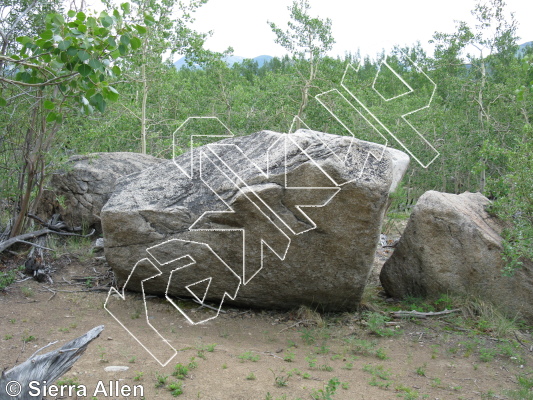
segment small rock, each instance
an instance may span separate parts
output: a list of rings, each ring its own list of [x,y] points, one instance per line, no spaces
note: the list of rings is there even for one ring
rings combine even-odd
[[[106,372],[121,372],[126,371],[130,368],[126,366],[107,366],[109,367],[105,367],[104,370]]]

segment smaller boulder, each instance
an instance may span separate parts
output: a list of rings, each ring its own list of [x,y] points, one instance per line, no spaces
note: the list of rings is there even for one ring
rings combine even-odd
[[[42,219],[47,219],[55,213],[61,214],[63,221],[70,227],[86,226],[94,228],[101,233],[100,211],[115,189],[115,184],[119,178],[141,171],[165,161],[152,156],[136,153],[118,152],[116,153],[97,153],[72,156],[63,169],[53,174],[48,189],[43,192],[43,196],[37,213]]]
[[[420,197],[409,220],[403,235],[391,257],[385,263],[380,275],[381,284],[389,296],[396,298],[404,298],[408,296],[436,298],[443,294],[453,294],[471,296],[490,302],[495,305],[511,318],[519,317],[533,323],[533,263],[529,261],[511,277],[501,274],[506,262],[502,258],[502,239],[500,235],[504,227],[502,223],[487,213],[486,208],[491,202],[480,193],[465,193],[458,195],[429,191]]]

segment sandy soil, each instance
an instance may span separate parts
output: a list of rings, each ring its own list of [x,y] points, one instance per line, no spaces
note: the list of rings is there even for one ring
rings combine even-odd
[[[455,321],[456,316],[433,318],[420,321],[399,320],[389,328],[397,334],[382,337],[370,331],[365,315],[358,313],[319,316],[308,311],[281,312],[227,308],[219,317],[201,325],[190,325],[168,302],[158,298],[149,299],[150,321],[168,341],[168,345],[148,326],[142,299],[134,293],[114,308],[130,331],[162,361],[172,356],[169,345],[179,351],[165,367],[160,364],[103,308],[108,293],[93,290],[110,276],[107,265],[93,258],[82,262],[67,254],[55,261],[54,283],[39,283],[32,280],[16,283],[0,294],[0,368],[5,369],[23,361],[38,349],[54,341],[59,343],[43,351],[49,351],[99,325],[105,325],[104,331],[62,380],[85,386],[87,396],[50,396],[46,398],[92,398],[102,381],[107,388],[110,381],[127,391],[137,386],[137,396],[122,396],[101,390],[94,397],[101,399],[141,399],[141,386],[145,399],[202,399],[207,400],[316,399],[472,399],[509,398],[506,391],[516,389],[518,374],[532,374],[533,354],[531,332],[522,330],[514,346],[492,336],[490,332],[469,331]],[[379,249],[369,291],[376,299],[379,289],[376,285],[379,269],[391,250]],[[192,312],[208,315],[212,311],[200,308],[194,303],[181,303]],[[179,379],[173,375],[178,363],[188,368],[187,375]],[[106,372],[106,366],[128,367],[123,372]],[[182,394],[170,392],[181,385]]]

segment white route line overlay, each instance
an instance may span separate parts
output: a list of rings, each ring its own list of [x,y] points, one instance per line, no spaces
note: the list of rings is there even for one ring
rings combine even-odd
[[[302,209],[306,207],[325,207],[341,189],[341,186],[349,182],[338,183],[307,153],[291,135],[284,135],[275,141],[267,151],[267,169],[266,173],[254,162],[246,156],[238,146],[231,144],[207,144],[204,148],[210,151],[199,151],[200,178],[205,185],[228,207],[228,211],[206,211],[189,227],[189,231],[242,231],[243,243],[243,277],[238,276],[211,248],[207,243],[177,239],[173,239],[145,249],[161,266],[181,259],[190,258],[189,263],[171,271],[165,294],[166,299],[193,325],[204,323],[218,316],[226,296],[234,301],[241,284],[246,285],[258,274],[263,267],[264,255],[264,247],[267,246],[280,260],[284,260],[290,247],[291,239],[277,224],[271,222],[278,233],[286,238],[287,244],[283,252],[278,252],[263,239],[260,240],[261,250],[261,267],[247,280],[245,255],[246,251],[245,229],[204,229],[195,227],[205,216],[215,213],[235,213],[232,207],[223,200],[209,184],[205,178],[204,171],[204,166],[208,161],[226,179],[249,201],[257,208],[267,221],[272,216],[294,235],[298,235],[316,229],[317,225]],[[215,315],[202,321],[194,322],[183,309],[178,306],[168,294],[172,278],[175,272],[197,263],[189,254],[160,264],[150,250],[174,240],[184,242],[194,243],[205,246],[241,281],[233,297],[226,291],[220,303]],[[121,294],[114,288],[110,289],[104,307],[123,328],[162,366],[166,366],[175,356],[177,351],[160,333],[150,322],[148,318],[148,310],[144,288],[144,282],[162,275],[161,271],[150,259],[146,258],[139,261],[133,268],[124,285]],[[224,146],[232,146],[267,179],[270,175],[270,150],[280,143],[282,139],[285,155],[284,160],[285,164],[284,185],[286,189],[305,190],[326,190],[334,193],[323,196],[321,204],[300,204],[295,206],[311,225],[311,228],[297,232],[272,209],[264,199],[247,184],[246,180],[217,153],[217,148]],[[141,284],[147,324],[151,327],[162,340],[165,345],[175,353],[165,361],[158,359],[107,307],[111,295],[118,295],[121,300],[126,301],[125,291],[130,278],[135,272],[137,265],[144,261],[148,261],[159,273],[142,280]],[[294,145],[326,176],[333,186],[329,187],[304,187],[288,186],[287,181],[287,148],[289,143]],[[233,133],[216,117],[189,117],[177,130],[175,134],[188,122],[195,119],[209,119],[216,120],[229,131],[229,135],[191,135],[190,143],[191,151],[191,167],[190,171],[175,163],[179,170],[191,180],[194,175],[194,137],[234,137]],[[184,286],[202,306],[203,305],[213,277],[211,276]],[[190,288],[205,281],[209,282],[201,300]],[[234,175],[239,185],[213,161],[213,157]],[[329,149],[330,153],[342,161],[325,143],[321,141]],[[268,213],[263,210],[267,208]]]
[[[269,217],[257,203],[253,201],[252,196],[295,236],[316,228],[315,224],[301,208],[308,207],[323,207],[329,203],[347,182],[337,184],[289,134],[277,140],[267,151],[267,169],[266,173],[244,154],[243,150],[235,145],[206,144],[205,148],[212,154],[200,150],[200,180],[228,207],[228,211],[206,211],[189,227],[189,231],[241,231],[243,239],[243,274],[242,279],[217,255],[207,243],[173,239],[146,249],[149,254],[151,249],[173,241],[187,242],[205,246],[239,279],[239,284],[233,297],[225,291],[218,308],[216,315],[195,323],[173,300],[168,294],[173,274],[181,269],[196,264],[195,260],[188,254],[159,265],[164,265],[187,257],[192,262],[171,271],[165,294],[166,298],[193,326],[218,317],[226,295],[232,300],[236,297],[241,284],[245,285],[258,274],[263,267],[265,244],[280,260],[284,261],[292,240],[276,223],[271,222],[278,231],[288,242],[283,253],[279,253],[261,237],[261,266],[250,278],[246,280],[246,233],[245,229],[203,229],[194,227],[206,216],[215,213],[235,213],[232,207],[225,202],[208,183],[204,178],[203,169],[204,159],[217,169],[229,182],[269,220]],[[286,189],[317,190],[336,190],[333,194],[320,204],[304,205],[296,205],[297,210],[311,223],[312,228],[296,232],[260,197],[232,167],[224,161],[216,151],[217,146],[233,146],[267,179],[270,175],[270,150],[282,139],[284,140],[285,164],[284,185]],[[150,259],[146,258],[137,262],[127,279],[121,293],[111,287],[104,306],[117,322],[157,361],[164,367],[174,358],[177,352],[150,322],[144,289],[144,282],[162,275],[161,271]],[[147,260],[159,273],[141,281],[147,323],[162,340],[164,344],[172,349],[174,353],[165,363],[161,361],[106,307],[111,295],[116,294],[125,302],[125,289],[138,264]],[[287,143],[289,139],[336,187],[290,187],[287,183]],[[407,56],[418,72],[423,74],[433,85],[431,97],[425,106],[400,116],[437,155],[428,163],[424,165],[345,85],[345,79],[350,67],[356,74],[360,67],[360,62],[355,69],[352,64],[347,65],[340,84],[373,119],[407,151],[422,167],[427,168],[440,154],[405,117],[429,107],[436,91],[436,84]],[[350,151],[356,136],[326,104],[321,98],[329,93],[337,93],[386,141],[380,154],[369,152],[358,177],[363,173],[370,155],[374,156],[377,160],[381,160],[389,141],[372,122],[365,116],[341,93],[336,88],[315,96],[316,100],[353,136],[346,156]],[[217,117],[190,117],[174,132],[173,151],[174,155],[176,148],[176,134],[192,120],[199,119],[207,119],[216,120],[229,133],[225,135],[190,135],[190,173],[174,161],[174,165],[190,179],[194,177],[194,137],[226,138],[235,136]],[[212,283],[211,276],[189,284],[185,287],[202,306]],[[390,101],[414,92],[413,88],[389,66],[385,59],[380,66],[384,65],[409,89],[405,93],[386,99],[375,86],[379,72],[379,69],[372,84],[373,89],[384,101]],[[201,300],[190,288],[205,281],[209,282]],[[237,185],[213,160],[210,155],[215,157],[224,167],[230,171],[241,185]],[[293,134],[293,127],[297,120],[308,129],[307,125],[296,116],[288,132]],[[320,141],[341,162],[346,162],[325,143]]]
[[[418,73],[422,74],[431,84],[433,88],[431,95],[426,105],[399,116],[418,136],[423,143],[434,153],[434,157],[428,162],[424,164],[384,123],[373,113],[367,107],[346,85],[346,76],[351,69],[356,75],[362,65],[359,61],[354,68],[354,64],[347,64],[345,71],[341,80],[341,86],[375,121],[380,126],[416,161],[424,168],[427,168],[441,155],[435,148],[406,118],[410,115],[430,107],[436,91],[436,83],[407,55],[401,51],[404,55],[414,67]],[[392,101],[412,93],[415,91],[387,62],[387,55],[381,63],[372,83],[372,89],[381,98],[387,102]],[[380,130],[364,115],[337,89],[332,89],[314,96],[315,98],[350,134],[353,138],[357,137],[354,133],[342,120],[339,116],[334,113],[321,98],[330,93],[335,93],[339,96],[355,110],[385,141],[383,152],[380,154],[371,153],[379,162],[388,144],[388,138],[384,136]],[[387,99],[375,86],[379,74],[383,65],[389,69],[402,83],[408,90],[400,94]]]

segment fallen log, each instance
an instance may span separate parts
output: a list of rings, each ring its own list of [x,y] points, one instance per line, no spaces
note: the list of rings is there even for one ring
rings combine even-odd
[[[31,382],[39,382],[40,387],[44,386],[44,380],[48,386],[70,370],[73,365],[81,356],[85,351],[89,343],[99,336],[105,327],[103,325],[94,328],[86,333],[82,336],[67,343],[57,350],[41,355],[35,355],[39,352],[52,344],[48,345],[40,349],[24,362],[6,372],[2,371],[0,379],[0,399],[29,400],[40,400],[43,396],[31,396],[32,392],[30,385]]]
[[[25,244],[27,239],[33,239],[43,235],[51,233],[59,235],[68,236],[88,237],[95,233],[94,229],[86,235],[77,234],[69,232],[63,232],[47,228],[37,231],[31,232],[19,235],[4,241],[0,243],[0,253],[17,243],[23,241]],[[32,244],[31,242],[27,244]]]
[[[423,319],[428,317],[445,315],[453,313],[458,312],[461,310],[459,309],[454,309],[450,310],[446,310],[438,312],[430,312],[406,311],[396,311],[389,313],[395,318],[401,318],[408,317],[421,318]]]

